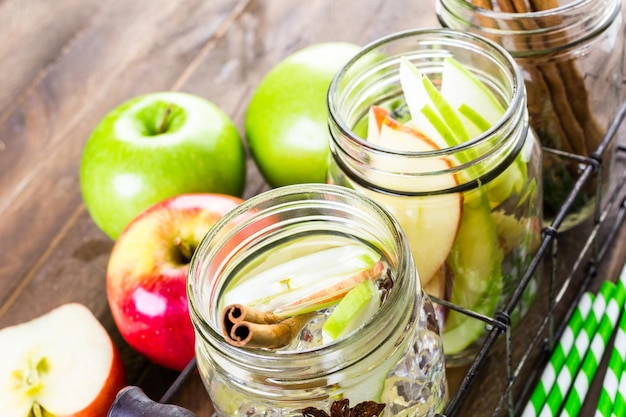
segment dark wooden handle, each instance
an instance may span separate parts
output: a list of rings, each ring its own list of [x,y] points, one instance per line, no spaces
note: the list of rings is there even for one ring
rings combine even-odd
[[[151,400],[138,386],[128,386],[120,390],[109,411],[106,417],[143,417],[147,416],[154,417],[199,417],[194,413],[179,406],[168,404],[162,404]]]

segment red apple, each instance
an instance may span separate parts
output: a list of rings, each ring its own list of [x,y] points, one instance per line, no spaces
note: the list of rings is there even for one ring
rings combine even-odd
[[[189,315],[186,291],[186,278],[192,254],[210,228],[224,215],[242,202],[240,198],[224,195],[207,193],[203,194],[184,194],[167,199],[152,206],[139,214],[124,230],[116,242],[110,257],[107,270],[107,295],[114,319],[120,332],[129,345],[155,363],[171,369],[182,370],[194,355],[194,333]]]
[[[91,417],[105,416],[117,393],[126,383],[124,370],[118,351],[107,332],[89,309],[80,304],[70,303],[61,306],[35,319],[0,330],[0,408],[2,416],[20,416]]]

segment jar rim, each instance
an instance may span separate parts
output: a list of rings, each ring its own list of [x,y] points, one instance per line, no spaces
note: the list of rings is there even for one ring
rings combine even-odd
[[[327,93],[327,105],[329,116],[343,135],[373,153],[382,153],[400,156],[408,156],[414,158],[431,158],[464,151],[483,142],[496,131],[502,129],[505,124],[518,113],[517,109],[525,105],[525,90],[522,71],[508,51],[500,45],[485,37],[474,33],[445,28],[427,28],[425,29],[413,29],[397,32],[378,39],[366,45],[344,64],[334,76]],[[343,76],[365,56],[376,49],[390,43],[414,37],[421,37],[427,39],[434,36],[430,43],[437,41],[441,42],[438,46],[444,45],[448,42],[453,43],[461,42],[467,45],[477,45],[490,51],[490,56],[505,65],[511,78],[511,96],[504,114],[499,120],[483,133],[465,142],[449,147],[424,151],[404,151],[381,147],[358,136],[346,123],[340,115],[336,103],[337,92]]]
[[[260,204],[281,196],[295,196],[313,193],[326,196],[329,204],[333,202],[330,197],[341,197],[353,201],[360,201],[373,211],[369,215],[378,215],[389,224],[387,228],[394,234],[394,239],[400,253],[398,268],[415,268],[408,244],[400,225],[387,209],[375,201],[351,189],[337,185],[316,183],[290,185],[271,189],[248,199],[222,217],[205,236],[193,255],[187,277],[187,290],[190,314],[193,319],[194,326],[204,341],[219,347],[224,354],[240,364],[263,360],[267,366],[275,360],[283,361],[287,358],[315,359],[321,354],[329,354],[345,348],[362,336],[356,333],[347,336],[335,342],[312,349],[300,351],[289,351],[241,348],[228,344],[221,334],[218,324],[211,320],[210,314],[200,298],[200,293],[197,289],[201,283],[199,279],[202,274],[202,258],[206,257],[208,244],[234,220],[248,213]],[[410,293],[411,285],[417,286],[417,277],[413,285],[407,280],[402,280],[403,289],[392,292],[394,298],[381,305],[380,314],[376,314],[379,320],[374,319],[364,325],[363,329],[370,333],[374,331],[373,327],[392,313],[390,309],[396,307],[395,300],[403,294]],[[218,246],[232,237],[238,230],[236,225],[235,228],[219,238]],[[346,204],[346,208],[356,209],[356,204]],[[345,367],[351,366],[353,362],[346,360]],[[302,202],[306,200],[294,200],[290,203]]]
[[[464,6],[478,14],[495,18],[522,19],[558,16],[567,13],[580,9],[597,5],[598,0],[573,0],[564,4],[560,4],[556,7],[539,11],[523,12],[505,12],[497,10],[491,10],[474,5],[471,1],[461,0],[460,3]]]
[[[621,14],[621,0],[574,0],[550,9],[525,12],[507,12],[482,8],[467,0],[437,0],[436,11],[438,19],[442,26],[452,28],[470,28],[489,38],[499,39],[499,44],[511,38],[507,43],[507,50],[516,58],[568,55],[567,52],[591,41],[610,27],[612,23]],[[514,37],[518,37],[531,45],[519,49]]]

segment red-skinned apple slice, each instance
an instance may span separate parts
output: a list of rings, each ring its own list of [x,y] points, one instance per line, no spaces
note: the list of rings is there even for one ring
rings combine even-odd
[[[110,257],[107,270],[107,295],[113,316],[122,336],[132,347],[155,363],[168,368],[182,370],[193,357],[195,336],[189,315],[186,291],[186,277],[191,256],[205,234],[222,216],[240,204],[242,199],[220,194],[186,194],[167,199],[145,210],[129,224],[117,240]]]
[[[105,416],[118,391],[125,386],[125,374],[119,353],[106,331],[90,310],[81,304],[71,303],[61,306],[35,319],[0,330],[0,350],[2,357],[0,364],[0,407],[3,416],[18,416],[23,417],[34,415],[64,417],[84,417]]]
[[[423,197],[415,196],[386,195],[364,189],[364,192],[390,210],[399,222],[405,232],[415,259],[417,269],[423,286],[427,286],[445,261],[454,243],[460,222],[463,203],[461,192]],[[432,156],[434,157],[398,160],[393,161],[395,170],[400,173],[423,173],[438,172],[436,176],[426,175],[404,176],[401,181],[413,191],[427,191],[439,189],[450,189],[459,184],[456,178],[449,170],[452,165],[449,159],[442,156]],[[387,114],[383,119],[379,136],[379,146],[395,150],[420,153],[431,152],[439,149],[437,144],[411,126],[397,122]],[[380,176],[373,181],[384,187],[388,181],[388,188],[397,188],[398,182],[397,176]],[[380,109],[375,114],[380,118]]]
[[[368,121],[368,134],[367,139],[369,143],[379,144],[380,140],[380,131],[385,119],[389,117],[389,112],[385,109],[379,106],[372,105],[369,110]]]

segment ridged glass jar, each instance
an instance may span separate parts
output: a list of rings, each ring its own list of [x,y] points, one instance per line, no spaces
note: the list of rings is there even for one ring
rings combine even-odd
[[[615,139],[605,147],[601,143],[608,127],[620,107],[625,43],[621,0],[533,0],[528,3],[509,0],[492,1],[488,0],[437,0],[436,7],[439,20],[444,27],[472,32],[488,38],[502,45],[523,69],[531,124],[543,146],[557,151],[544,151],[544,216],[546,223],[551,222],[562,207],[584,167],[578,158],[569,155],[589,157],[601,163],[603,176],[594,177],[579,194],[560,228],[563,232],[581,223],[593,214],[599,192],[605,195],[611,183],[610,173],[615,153]]]
[[[193,257],[188,277],[188,290],[191,318],[196,330],[196,355],[200,374],[219,416],[302,416],[304,407],[314,407],[329,412],[332,402],[347,398],[351,407],[365,401],[384,403],[383,415],[431,416],[442,410],[446,397],[445,364],[438,324],[432,303],[421,289],[413,260],[404,235],[395,220],[375,202],[345,187],[316,184],[288,186],[271,190],[249,199],[218,222],[201,242]],[[388,266],[392,284],[380,307],[369,322],[354,332],[331,343],[313,347],[307,344],[318,337],[317,316],[302,330],[295,343],[280,349],[235,347],[224,340],[220,319],[223,298],[240,272],[277,259],[290,260],[318,245],[333,245],[347,240],[362,243],[379,251]],[[324,263],[338,263],[339,259],[325,259]]]
[[[329,165],[328,182],[352,188],[383,205],[395,216],[408,238],[422,284],[427,293],[466,309],[491,317],[504,305],[520,282],[539,244],[542,219],[541,149],[528,124],[524,86],[521,74],[512,58],[496,44],[468,33],[442,29],[430,29],[397,33],[371,43],[341,69],[331,84],[328,99],[332,159]],[[436,85],[440,85],[444,60],[451,56],[480,79],[496,96],[506,110],[500,120],[481,135],[457,146],[414,152],[392,150],[367,141],[363,126],[368,126],[368,111],[372,105],[383,106],[400,119],[407,113],[399,72],[400,58],[406,58]],[[444,349],[449,365],[468,363],[486,336],[485,323],[453,309],[439,307],[439,316],[443,326]],[[537,288],[531,284],[517,312],[523,314]]]

